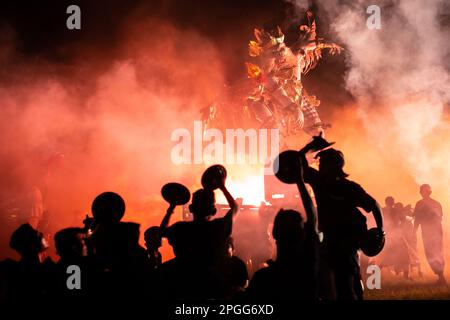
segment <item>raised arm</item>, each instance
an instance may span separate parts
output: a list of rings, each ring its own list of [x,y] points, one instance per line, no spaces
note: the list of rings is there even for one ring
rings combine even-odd
[[[300,194],[307,218],[306,222],[305,227],[307,234],[314,234],[319,238],[319,233],[317,219],[317,212],[316,208],[306,187],[305,183],[303,179],[303,171],[301,174],[297,182],[297,186]],[[303,166],[303,161],[306,161],[306,159],[301,159],[302,164]]]
[[[334,144],[334,142],[329,142],[323,138],[324,133],[322,131],[318,136],[314,136],[312,141],[311,141],[304,146],[299,152],[302,155],[307,155],[305,154],[311,151],[318,151],[328,147]]]
[[[314,136],[312,141],[305,145],[299,152],[300,159],[301,163],[303,178],[304,182],[311,183],[311,178],[312,180],[316,174],[317,176],[317,171],[309,166],[308,162],[306,158],[306,154],[310,152],[314,152],[320,150],[329,146],[334,143],[330,143],[323,138],[323,132],[318,136]]]
[[[238,210],[238,206],[235,200],[228,190],[223,183],[219,188],[223,193],[230,207],[230,209],[225,216],[225,218],[231,218],[236,214]]]
[[[307,218],[306,225],[305,223],[305,228],[309,234],[315,234],[319,236],[318,224],[317,215],[317,211],[314,205],[309,193],[303,180],[303,179],[297,183],[298,188]]]
[[[168,227],[170,220],[171,216],[174,212],[174,210],[176,206],[175,204],[170,204],[169,208],[168,208],[164,217],[160,225],[161,231],[164,231]]]
[[[383,224],[383,217],[381,208],[377,201],[363,189],[360,185],[354,184],[355,189],[354,190],[354,194],[351,196],[356,199],[355,206],[363,209],[368,213],[372,214],[375,220],[377,228],[380,234],[384,235]]]

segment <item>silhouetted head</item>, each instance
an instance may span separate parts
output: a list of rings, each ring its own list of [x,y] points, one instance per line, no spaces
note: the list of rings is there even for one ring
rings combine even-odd
[[[420,192],[421,196],[425,199],[425,198],[429,198],[432,192],[431,188],[429,184],[424,184],[420,186]]]
[[[405,213],[408,216],[412,216],[413,214],[413,209],[411,205],[412,204],[409,204],[404,207]]]
[[[294,210],[285,210],[281,209],[276,216],[274,221],[273,228],[273,237],[276,241],[278,246],[280,245],[301,245],[303,241],[304,235],[304,223],[300,213]]]
[[[342,152],[332,148],[330,148],[319,152],[316,156],[316,158],[319,158],[319,172],[323,175],[328,177],[337,178],[344,178],[348,176],[343,170],[344,165],[345,163],[344,156]]]
[[[408,212],[408,210],[404,205],[403,203],[399,202],[394,205],[394,218],[399,222],[401,222],[405,220]]]
[[[391,196],[389,196],[385,198],[385,203],[386,207],[388,207],[392,208],[394,206],[395,202],[394,198]]]
[[[148,251],[153,251],[157,250],[162,246],[161,237],[161,231],[160,227],[156,226],[155,226],[148,228],[144,233],[145,244]]]
[[[403,210],[404,208],[404,207],[403,203],[399,202],[397,202],[396,204],[395,202],[394,209],[399,210]]]
[[[81,228],[67,228],[61,230],[55,234],[54,239],[57,252],[61,259],[78,259],[84,256],[87,256],[87,248],[85,242],[85,234]]]
[[[189,209],[193,216],[195,220],[200,219],[206,219],[216,214],[215,199],[215,195],[213,190],[207,189],[200,189],[193,193],[192,202],[189,206]]]
[[[46,243],[42,233],[34,229],[30,224],[27,223],[22,225],[12,233],[9,244],[11,248],[16,251],[23,257],[35,256],[47,249]]]
[[[104,192],[96,197],[93,202],[91,210],[96,222],[101,223],[116,223],[120,221],[124,215],[125,211],[125,203],[122,197],[116,193],[112,192]]]

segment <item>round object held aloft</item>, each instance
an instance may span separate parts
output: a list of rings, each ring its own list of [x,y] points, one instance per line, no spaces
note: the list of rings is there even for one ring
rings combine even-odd
[[[96,221],[101,223],[106,222],[119,222],[124,215],[125,211],[125,203],[123,199],[119,194],[112,192],[104,192],[97,196],[93,201],[91,209],[93,216]]]
[[[224,184],[227,176],[227,172],[224,166],[220,165],[213,165],[206,169],[202,176],[201,181],[202,186],[206,189],[211,189],[213,190],[218,188],[219,186]]]
[[[360,247],[362,251],[366,256],[371,257],[378,255],[382,250],[384,247],[385,242],[385,238],[384,234],[381,234],[377,228],[372,228],[368,230],[367,230],[362,238],[360,243]]]
[[[170,204],[179,205],[183,205],[189,202],[191,195],[189,190],[183,185],[179,183],[171,182],[173,183],[168,183],[163,186],[161,190],[162,197]]]
[[[288,150],[280,153],[277,157],[274,162],[273,169],[276,177],[281,181],[288,184],[295,184],[300,179],[301,175],[301,160],[298,152],[293,150]]]

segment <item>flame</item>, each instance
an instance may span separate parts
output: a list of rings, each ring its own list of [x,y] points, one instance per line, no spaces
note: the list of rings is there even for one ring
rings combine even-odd
[[[234,171],[235,175],[227,178],[226,185],[228,189],[235,199],[238,198],[243,198],[243,205],[254,205],[259,206],[261,202],[265,200],[264,185],[264,175],[262,172],[259,174],[254,173],[250,174],[246,174],[244,170],[240,170],[235,173]],[[217,203],[221,204],[225,204],[227,203],[225,198],[222,193],[217,193]]]
[[[260,76],[261,76],[262,71],[261,70],[257,65],[250,63],[246,63],[247,71],[249,79],[250,78],[257,78]]]
[[[249,54],[251,57],[255,57],[259,56],[262,52],[262,48],[258,42],[254,41],[250,41],[249,44],[248,49],[249,47]]]

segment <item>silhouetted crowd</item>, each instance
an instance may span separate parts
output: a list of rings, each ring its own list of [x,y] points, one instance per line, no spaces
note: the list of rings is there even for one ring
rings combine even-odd
[[[269,260],[249,278],[248,265],[236,255],[233,237],[233,221],[240,207],[225,186],[225,179],[219,179],[214,188],[205,187],[194,192],[188,208],[193,217],[193,221],[182,221],[171,224],[170,220],[177,203],[171,203],[159,226],[150,226],[144,233],[146,249],[139,244],[140,224],[121,221],[125,211],[125,202],[117,193],[105,192],[96,197],[92,205],[93,218],[85,218],[84,227],[72,227],[61,230],[53,236],[59,260],[55,262],[48,258],[42,260],[42,254],[48,247],[42,234],[28,224],[22,224],[10,237],[10,247],[18,252],[21,258],[18,262],[8,259],[0,263],[0,299],[6,301],[41,298],[102,297],[145,297],[148,301],[160,299],[286,299],[326,300],[330,299],[353,300],[363,299],[359,257],[359,249],[376,256],[384,247],[383,221],[380,206],[360,185],[348,179],[344,170],[344,158],[341,152],[332,148],[323,148],[325,140],[321,136],[315,138],[294,156],[297,171],[288,172],[288,177],[297,185],[306,219],[297,211],[283,208],[275,214],[271,235],[276,244],[276,258]],[[437,202],[428,197],[432,191],[425,186],[421,190],[424,197],[415,207],[415,224],[412,228],[405,215],[384,212],[389,221],[389,231],[396,235],[404,231],[407,247],[416,245],[405,235],[412,236],[414,229],[421,225],[427,256],[431,266],[443,281],[442,230],[436,235],[442,213]],[[214,189],[220,190],[227,200],[229,209],[222,217],[214,218],[217,212]],[[175,258],[164,262],[160,252],[162,238],[166,238],[173,249]],[[369,232],[365,217],[358,208],[373,214],[377,227]],[[314,152],[319,162],[318,170],[310,167],[306,157]],[[390,211],[396,208],[392,201],[386,201]],[[316,195],[314,203],[306,183]],[[385,257],[386,265],[390,257]]]
[[[412,273],[416,270],[419,277],[423,277],[420,261],[418,255],[417,231],[421,227],[422,238],[426,259],[435,275],[438,277],[437,284],[445,285],[444,269],[445,265],[443,249],[443,239],[442,220],[443,214],[441,204],[430,197],[432,192],[430,185],[425,184],[420,187],[421,200],[417,202],[414,208],[410,205],[404,205],[400,202],[395,202],[395,199],[391,196],[386,197],[383,212],[386,221],[387,241],[386,247],[378,258],[380,266],[390,268],[398,275],[402,275],[405,279],[412,280]]]

